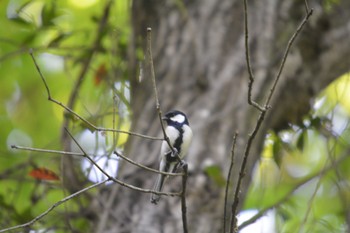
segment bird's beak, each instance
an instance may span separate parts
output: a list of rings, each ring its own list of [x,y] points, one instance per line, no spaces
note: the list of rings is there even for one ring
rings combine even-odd
[[[164,121],[169,119],[166,117],[162,117],[162,121],[163,119]]]

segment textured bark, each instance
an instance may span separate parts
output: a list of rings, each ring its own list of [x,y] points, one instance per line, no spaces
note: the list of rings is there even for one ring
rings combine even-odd
[[[206,0],[188,1],[134,1],[132,14],[134,32],[133,41],[144,48],[147,27],[152,27],[154,62],[160,100],[162,110],[179,109],[187,113],[194,132],[194,139],[187,158],[190,174],[188,182],[187,203],[188,222],[190,232],[222,232],[224,188],[205,174],[205,166],[216,165],[222,169],[222,176],[226,177],[229,163],[232,138],[235,131],[239,132],[236,150],[236,155],[231,184],[235,187],[247,137],[255,127],[258,111],[247,104],[248,76],[245,60],[242,1],[223,0],[219,1]],[[243,183],[241,199],[242,203],[249,184],[251,171],[259,155],[267,129],[279,130],[286,127],[288,122],[298,122],[309,109],[310,100],[335,78],[349,70],[350,2],[345,0],[326,11],[315,1],[308,4],[316,10],[294,45],[289,56],[266,119],[253,144],[249,157],[246,176]],[[276,0],[249,1],[249,21],[251,56],[256,79],[253,89],[253,98],[260,103],[264,102],[280,64],[281,59],[288,41],[305,14],[304,1]],[[101,211],[110,211],[103,220],[96,224],[102,232],[182,232],[181,205],[179,198],[163,197],[157,207],[149,203],[149,195],[140,193],[114,185],[112,192],[100,193],[102,201],[113,200],[112,204]],[[146,75],[140,83],[135,74],[131,84],[132,89],[133,131],[153,136],[162,136],[156,113],[154,97],[150,77]],[[157,168],[160,141],[153,141],[132,137],[127,144],[126,155],[138,162]],[[152,188],[156,175],[123,163],[120,170],[120,178],[129,183],[144,188]],[[180,178],[173,178],[168,180],[164,191],[180,191],[181,182]]]

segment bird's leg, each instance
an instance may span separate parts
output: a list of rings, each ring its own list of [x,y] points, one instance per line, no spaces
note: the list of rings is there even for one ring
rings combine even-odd
[[[184,160],[180,160],[179,165],[179,166],[182,170],[186,165],[187,167],[187,162]]]
[[[179,157],[179,153],[177,149],[175,148],[173,148],[173,150],[171,154],[171,157],[176,159],[178,163],[181,163],[183,160]]]

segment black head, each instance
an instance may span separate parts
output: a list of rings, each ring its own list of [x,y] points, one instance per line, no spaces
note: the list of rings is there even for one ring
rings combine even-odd
[[[189,124],[188,120],[186,116],[183,112],[176,110],[172,110],[168,112],[167,112],[162,119],[166,121],[168,125],[182,125],[184,124],[189,125]]]

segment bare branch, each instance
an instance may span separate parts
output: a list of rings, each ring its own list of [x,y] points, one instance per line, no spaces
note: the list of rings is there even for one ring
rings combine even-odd
[[[93,159],[89,156],[88,155],[78,142],[76,140],[70,132],[66,129],[65,130],[66,132],[71,138],[83,153],[83,157],[87,159],[99,170],[109,179],[112,180],[114,179],[98,165]]]
[[[0,232],[5,232],[14,230],[30,226],[44,217],[52,211],[57,207],[71,199],[93,188],[95,188],[105,183],[110,180],[107,179],[107,180],[102,181],[80,190],[62,199],[54,204],[44,212],[36,217],[30,221],[26,223],[12,227],[0,230]]]
[[[269,104],[276,87],[279,80],[284,67],[284,65],[288,56],[290,49],[294,42],[296,38],[299,34],[307,22],[309,18],[312,14],[313,13],[313,9],[310,9],[310,11],[308,11],[306,16],[304,18],[296,30],[288,42],[287,46],[282,59],[281,64],[278,71],[277,75],[270,90],[270,92],[265,104],[265,106],[268,106]]]
[[[164,138],[164,139],[167,143],[173,154],[178,154],[174,152],[176,151],[175,150],[171,144],[169,139],[165,131],[164,122],[163,124],[162,116],[162,112],[160,108],[160,104],[159,101],[157,88],[153,61],[152,51],[151,40],[151,34],[152,30],[151,28],[147,28],[147,52],[150,66],[151,76],[154,92],[155,97],[156,107],[158,114],[159,119],[161,126]],[[178,160],[181,161],[181,160],[177,155]]]
[[[182,215],[183,227],[184,233],[186,233],[188,232],[187,219],[187,215],[186,198],[186,190],[187,184],[188,170],[188,166],[186,162],[183,162],[182,167],[185,174],[182,178],[182,185],[181,202]]]
[[[58,105],[64,109],[68,112],[76,117],[87,125],[88,127],[97,131],[109,132],[113,132],[126,134],[131,136],[135,136],[147,139],[154,140],[164,140],[161,138],[153,137],[133,132],[120,130],[103,128],[104,127],[98,127],[94,125],[84,118],[62,103],[52,98],[49,87],[41,71],[40,67],[39,67],[35,58],[32,50],[30,50],[30,54],[38,72],[44,84],[48,96],[48,100]]]
[[[239,176],[234,195],[234,200],[231,207],[231,225],[230,232],[238,232],[237,225],[237,221],[236,217],[238,209],[239,199],[241,187],[242,182],[245,175],[245,171],[251,146],[254,139],[264,119],[267,112],[268,107],[278,82],[284,67],[284,65],[289,53],[289,51],[295,39],[302,29],[312,14],[313,10],[311,9],[304,18],[292,36],[288,43],[279,69],[268,96],[265,103],[265,108],[261,111],[254,128],[252,133],[250,134],[245,148],[243,160],[239,174]],[[245,7],[245,17],[247,13],[247,5],[246,0],[243,0]],[[254,80],[250,69],[250,82]],[[249,56],[249,45],[246,49],[246,53],[248,52],[247,56]],[[249,57],[247,58],[247,65],[249,61]],[[249,89],[251,89],[251,83]],[[248,97],[248,103],[249,101],[249,95]],[[249,64],[248,69],[249,71]],[[247,40],[247,34],[246,37]]]
[[[84,157],[87,159],[95,166],[106,176],[107,176],[109,180],[112,180],[117,183],[121,185],[137,191],[139,191],[147,193],[153,193],[170,196],[179,196],[182,194],[180,193],[169,193],[157,192],[150,190],[139,188],[135,186],[122,182],[111,176],[106,172],[89,156],[88,155],[79,144],[67,129],[66,130],[68,134],[76,144],[83,153],[83,157]]]
[[[306,13],[307,15],[310,11],[310,8],[309,8],[307,0],[304,0],[305,7]]]
[[[236,141],[238,134],[237,132],[236,132],[233,137],[233,142],[231,150],[231,160],[229,169],[226,182],[225,194],[224,207],[224,214],[223,225],[224,231],[222,232],[226,232],[226,222],[227,218],[226,214],[227,210],[227,204],[228,194],[230,183],[230,179],[234,163],[234,161]]]
[[[77,78],[76,78],[71,91],[69,97],[67,104],[67,109],[73,110],[81,88],[93,60],[94,56],[102,46],[102,41],[104,33],[108,24],[109,15],[114,1],[112,0],[108,0],[104,2],[104,6],[102,15],[100,18],[92,45],[90,50],[88,50],[82,62],[81,68]],[[61,159],[61,165],[63,186],[69,190],[73,191],[81,188],[79,181],[76,179],[77,175],[73,163],[68,156]],[[69,137],[64,129],[69,129],[70,118],[64,114],[63,122],[61,128],[61,142],[63,146],[64,150],[70,150],[70,142]]]
[[[51,150],[34,148],[18,146],[16,145],[11,145],[11,148],[15,149],[33,151],[37,152],[50,153],[67,155],[82,156],[86,158],[94,164],[99,170],[104,170],[98,166],[86,153],[67,152],[65,151]],[[146,193],[155,193],[161,195],[170,196],[172,197],[177,196],[181,196],[181,192],[176,193],[158,192],[151,190],[139,188],[135,186],[125,183],[115,178],[110,176],[110,175],[103,171],[102,173],[107,176],[110,180],[115,182],[123,186],[134,190],[139,191]],[[157,170],[149,168],[146,169],[152,172],[163,174],[171,176],[175,176],[184,175],[181,173],[171,173],[161,172]],[[79,148],[81,148],[80,145]],[[130,158],[129,161],[131,161]]]
[[[71,93],[72,93],[69,99],[67,104],[68,108],[69,108],[73,109],[78,95],[78,92],[84,80],[89,68],[92,61],[92,59],[94,55],[98,50],[101,46],[101,42],[104,34],[104,31],[108,24],[107,25],[109,15],[112,5],[114,1],[112,0],[108,0],[105,5],[101,19],[100,19],[96,33],[96,37],[92,45],[92,49],[90,51],[87,55],[87,58],[85,59],[78,77],[75,83]],[[65,129],[66,127],[67,129],[68,123],[66,120],[63,125]]]
[[[161,174],[169,176],[183,176],[186,174],[184,173],[171,173],[159,171],[160,170],[150,168],[134,161],[125,156],[120,153],[116,151],[114,151],[115,154],[119,157],[120,157],[130,163],[141,168],[149,171],[152,172],[159,174]]]
[[[13,145],[11,145],[12,150],[13,149],[16,149],[30,151],[39,152],[52,153],[57,154],[70,155],[83,156],[83,154],[82,153],[70,152],[54,150],[45,149],[41,149],[28,147]]]
[[[11,148],[14,149],[30,151],[45,153],[50,153],[66,155],[81,156],[85,157],[84,153],[69,152],[63,151],[54,150],[44,149],[35,148],[19,146],[15,145],[11,145]],[[183,173],[172,173],[162,172],[158,170],[154,169],[148,167],[138,163],[126,157],[120,153],[119,153],[116,151],[114,151],[115,154],[128,162],[141,168],[158,174],[161,174],[169,176],[182,176],[185,174]]]
[[[245,54],[247,67],[249,75],[248,92],[248,103],[256,108],[260,111],[266,111],[266,109],[262,107],[257,103],[252,100],[252,92],[254,80],[254,76],[251,65],[250,58],[250,50],[249,41],[248,22],[248,15],[247,2],[248,1],[244,0],[244,20],[245,40]]]
[[[346,159],[347,159],[350,152],[348,149],[341,157],[335,161],[334,161],[326,167],[319,171],[312,174],[305,178],[301,180],[291,189],[279,200],[269,206],[266,207],[262,209],[255,215],[248,220],[242,223],[238,228],[238,230],[241,230],[247,226],[253,223],[261,217],[269,210],[278,206],[286,202],[289,198],[295,191],[296,190],[311,180],[314,179],[319,176],[325,174],[336,167]]]

